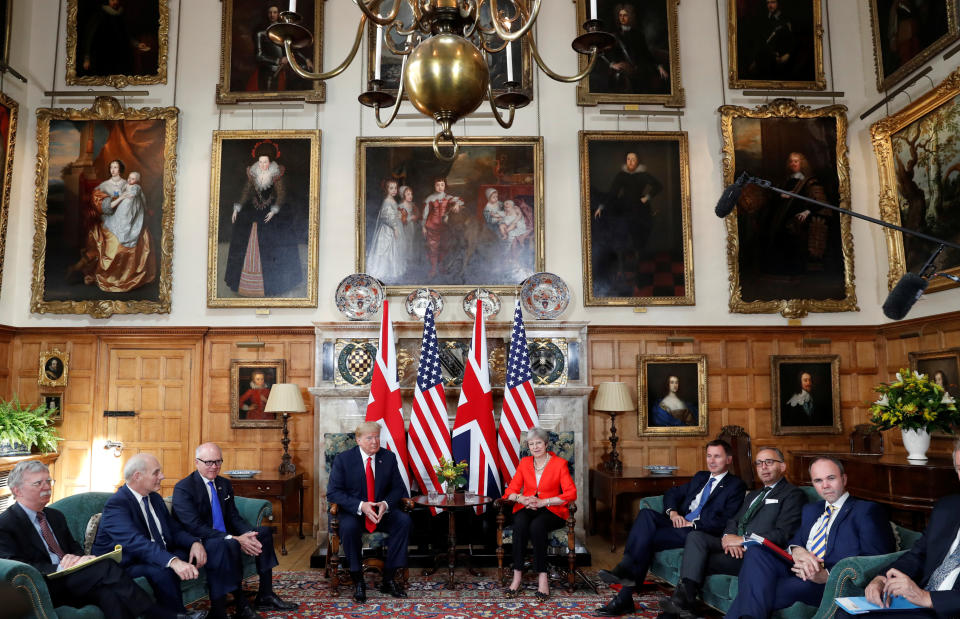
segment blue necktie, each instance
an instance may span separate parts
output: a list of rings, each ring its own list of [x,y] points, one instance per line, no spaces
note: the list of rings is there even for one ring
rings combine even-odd
[[[694,509],[687,514],[686,519],[691,522],[698,518],[708,499],[713,486],[716,480],[717,479],[711,476],[706,485],[701,495],[700,501]]]
[[[165,548],[166,547],[164,539],[158,527],[155,519],[151,514],[149,499],[146,495],[142,499],[145,511],[148,527],[154,542],[159,544]]]
[[[223,517],[218,495],[217,491],[212,481],[208,481],[207,483],[211,491],[211,503],[213,523],[213,528],[221,531],[226,532],[226,528]]]

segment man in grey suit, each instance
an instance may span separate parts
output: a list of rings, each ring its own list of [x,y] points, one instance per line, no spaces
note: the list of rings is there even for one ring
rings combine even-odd
[[[751,534],[756,534],[783,548],[800,524],[802,507],[808,502],[802,490],[788,482],[784,477],[786,467],[782,452],[776,447],[763,447],[758,451],[755,464],[758,476],[764,487],[748,493],[740,509],[727,523],[721,537],[702,531],[694,531],[686,538],[681,568],[681,578],[672,597],[661,602],[662,618],[694,617],[693,608],[706,576],[710,574],[738,575],[746,550],[742,544]]]

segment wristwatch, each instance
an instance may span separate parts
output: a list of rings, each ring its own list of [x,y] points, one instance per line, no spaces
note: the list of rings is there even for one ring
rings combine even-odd
[[[233,536],[229,534],[227,534],[224,539],[226,540],[230,540],[233,539]]]

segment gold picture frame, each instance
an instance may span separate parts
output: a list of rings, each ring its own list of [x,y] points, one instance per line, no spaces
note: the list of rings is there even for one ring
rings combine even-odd
[[[2,276],[5,252],[5,246],[12,180],[14,156],[19,108],[18,102],[0,92],[0,147],[4,148],[0,156],[0,208],[0,287],[2,287]]]
[[[960,69],[957,69],[935,87],[896,113],[873,124],[870,128],[879,171],[880,189],[879,203],[881,217],[884,221],[938,237],[953,238],[957,230],[932,229],[928,220],[930,192],[929,180],[918,184],[913,181],[913,170],[920,152],[926,157],[940,158],[940,139],[935,139],[938,133],[951,131],[947,125],[960,122]],[[892,288],[907,271],[917,272],[929,257],[934,245],[926,241],[885,228],[889,266],[887,280],[888,288]],[[947,247],[935,263],[937,271],[960,275],[960,260],[956,251]],[[933,278],[926,292],[933,292],[958,286],[945,278]],[[946,184],[946,175],[938,180],[936,196],[942,200]],[[942,168],[949,175],[952,171],[947,160]],[[913,186],[908,192],[904,191],[905,180]],[[906,161],[897,156],[899,151],[908,156]],[[939,220],[943,215],[940,209],[934,209]],[[917,144],[925,147],[918,151]]]
[[[727,258],[730,282],[730,311],[736,313],[779,313],[788,318],[801,318],[811,312],[858,311],[855,284],[853,236],[849,217],[824,209],[811,208],[799,226],[790,227],[796,218],[789,209],[807,207],[804,203],[791,201],[754,185],[747,185],[735,210],[725,218],[727,233]],[[850,208],[850,179],[847,152],[847,108],[841,104],[812,109],[789,99],[776,99],[770,103],[751,108],[729,105],[720,107],[723,156],[722,164],[724,185],[732,184],[740,173],[746,171],[762,178],[772,178],[775,187],[792,179],[787,166],[795,153],[800,153],[799,164],[805,171],[805,178],[819,185],[822,199],[846,209]],[[816,222],[819,244],[810,242],[810,230]],[[778,236],[791,234],[790,243],[776,243]],[[770,135],[771,146],[767,147],[762,139],[765,133]],[[771,260],[770,249],[781,254],[779,260]],[[745,220],[744,231],[739,228],[741,213]],[[795,184],[793,188],[805,187],[805,181]],[[793,261],[787,253],[796,248]],[[737,152],[741,153],[743,161],[737,161]]]
[[[269,11],[271,4],[256,0],[222,0],[220,68],[219,79],[216,89],[216,103],[221,104],[234,104],[242,102],[300,100],[311,103],[325,103],[325,81],[312,81],[301,78],[290,68],[258,58],[258,45],[274,45],[272,58],[283,57],[282,48],[265,40],[265,28],[275,16]],[[318,71],[323,68],[324,16],[325,0],[299,0],[297,10],[303,20],[301,24],[311,32],[314,38],[312,45],[294,52],[304,69]],[[285,1],[278,13],[287,10]]]
[[[0,29],[3,29],[0,33],[0,63],[9,66],[9,62],[10,42],[12,34],[12,22],[13,4],[14,0],[0,0]]]
[[[459,155],[452,165],[434,157],[432,138],[357,138],[356,269],[380,279],[390,295],[405,294],[416,288],[429,287],[445,293],[464,294],[481,286],[499,294],[515,294],[518,284],[534,273],[544,271],[543,137],[495,137],[459,138]],[[406,218],[403,238],[415,241],[406,250],[392,242],[398,236],[381,232],[380,212],[393,200],[392,210],[404,207],[399,189],[411,190],[410,215]],[[492,230],[496,227],[483,216],[487,198],[495,194],[501,199],[503,217],[510,201],[512,228],[503,239]],[[445,179],[444,192],[449,199],[433,213],[445,217],[432,222],[424,201],[436,192],[438,177]],[[390,185],[395,185],[396,195],[389,197]],[[429,221],[421,221],[425,211]]]
[[[772,430],[774,435],[831,434],[842,434],[839,373],[840,355],[771,355],[771,396]],[[827,393],[823,386],[827,382],[830,388]]]
[[[730,88],[739,89],[755,88],[787,90],[824,90],[826,86],[823,55],[823,24],[821,10],[821,0],[794,0],[789,4],[793,14],[784,17],[794,43],[809,48],[798,52],[795,46],[786,53],[787,57],[804,59],[807,66],[800,68],[792,67],[793,75],[776,76],[774,70],[764,76],[750,77],[750,67],[759,63],[756,59],[745,67],[740,65],[751,57],[746,52],[751,42],[743,34],[752,34],[768,40],[776,35],[776,29],[782,25],[766,25],[757,32],[742,31],[741,17],[746,21],[770,23],[764,15],[768,11],[764,3],[756,2],[745,5],[734,0],[727,0],[728,57],[729,61],[728,76]],[[738,7],[754,11],[753,15],[738,15]],[[798,7],[806,4],[810,5],[809,15]],[[797,79],[800,73],[807,73],[811,79]],[[781,12],[786,8],[787,2],[781,1],[778,8]],[[758,74],[763,73],[762,69],[754,68],[753,73]],[[791,17],[803,26],[794,25]],[[768,35],[767,28],[774,30]]]
[[[667,132],[580,131],[579,137],[581,204],[581,227],[583,256],[584,306],[618,306],[695,305],[694,274],[688,134],[681,131]],[[647,178],[644,188],[648,198],[643,204],[617,205],[629,198],[634,178]],[[623,233],[628,227],[652,231],[642,243],[633,235]],[[664,273],[672,275],[672,284],[656,286],[655,276]],[[640,216],[650,215],[648,225],[632,226],[624,224]],[[627,160],[631,153],[636,156],[636,169],[628,170],[631,162]],[[677,265],[681,267],[682,277],[678,285],[675,271]],[[602,212],[627,212],[623,215],[608,214],[605,222]],[[631,271],[633,278],[625,277]]]
[[[230,363],[230,388],[231,428],[282,428],[282,416],[275,413],[267,413],[263,410],[269,396],[269,390],[273,385],[285,382],[285,359],[269,360],[240,360],[232,359]],[[258,382],[257,375],[264,378]]]
[[[589,76],[577,83],[577,105],[592,106],[602,103],[627,104],[657,104],[669,107],[684,107],[685,95],[681,79],[678,8],[679,0],[597,0],[597,10],[605,30],[614,34],[618,41],[606,57],[601,54]],[[612,66],[625,61],[614,54],[627,55],[615,50],[634,47],[620,37],[617,25],[619,12],[625,10],[630,15],[631,27],[636,32],[642,26],[654,30],[652,39],[660,44],[654,51],[649,49],[651,36],[644,33],[645,41],[635,43],[648,48],[641,54],[647,57],[647,80],[637,76],[643,72],[639,59],[632,62],[626,60],[627,68],[618,71]],[[587,19],[587,10],[591,0],[576,0],[577,34],[584,34],[582,25]],[[579,72],[588,68],[588,55],[578,54]]]
[[[37,170],[35,192],[33,263],[30,310],[36,313],[85,314],[102,319],[116,313],[169,313],[171,304],[173,237],[177,159],[176,154],[179,110],[175,107],[155,108],[122,108],[116,98],[97,97],[90,109],[38,108],[37,113]],[[141,187],[147,207],[137,246],[142,242],[151,255],[124,284],[135,286],[125,291],[109,291],[110,286],[101,282],[99,255],[89,256],[87,245],[96,230],[105,237],[97,206],[90,201],[100,180],[110,176],[109,165],[118,159],[130,166],[130,170],[141,172]],[[97,130],[108,137],[97,152],[87,152]],[[131,133],[137,133],[135,150],[128,139]],[[64,157],[65,153],[77,153],[76,158]],[[47,218],[51,209],[57,218]],[[60,174],[55,182],[51,174]]]
[[[50,415],[49,419],[56,424],[63,421],[63,392],[59,391],[57,392],[40,392],[38,406],[42,406],[49,411],[57,411]]]
[[[207,279],[207,307],[318,307],[319,177],[321,149],[321,132],[317,130],[236,131],[214,131],[213,136],[210,194]],[[265,223],[263,214],[271,211],[254,208],[255,190],[253,175],[259,152],[278,165],[277,175],[272,175],[271,187],[275,188],[278,211]],[[241,280],[245,280],[243,262],[254,224],[258,228],[256,258],[260,267],[259,282],[263,290],[252,291],[241,289]],[[249,194],[249,202],[242,198]]]
[[[682,354],[678,355],[639,355],[637,363],[638,409],[638,431],[640,436],[701,436],[707,434],[708,424],[707,375],[707,356],[703,354]]]
[[[956,0],[934,0],[928,3],[928,10],[913,12],[909,19],[898,22],[898,27],[894,28],[891,13],[894,8],[891,0],[869,0],[870,19],[877,90],[881,92],[886,91],[920,68],[960,36],[960,12]],[[904,44],[914,56],[901,61],[895,48],[900,42],[900,23],[904,29]],[[915,47],[921,48],[914,52]]]
[[[38,380],[38,385],[46,387],[65,387],[67,383],[69,364],[69,353],[62,352],[58,349],[52,349],[41,353],[39,357]]]
[[[67,0],[66,53],[66,85],[107,85],[117,89],[131,85],[166,84],[167,78],[169,23],[169,0],[140,0],[121,7],[120,17],[125,28],[136,28],[137,32],[127,32],[131,46],[128,54],[109,54],[113,58],[131,59],[130,73],[100,74],[84,74],[91,69],[83,64],[91,60],[82,48],[93,45],[93,41],[108,38],[95,36],[95,29],[100,21],[98,11],[105,11],[103,2],[99,0]],[[155,61],[157,68],[156,72],[137,72],[137,65],[151,67]],[[106,70],[112,70],[117,67],[115,62],[106,65]],[[136,8],[131,12],[125,9]],[[156,9],[156,16],[151,12]]]
[[[960,399],[960,347],[942,349],[919,351],[912,351],[908,353],[910,370],[925,374],[933,381],[945,389],[949,395],[955,399]],[[951,437],[955,435],[940,431],[934,431],[931,436],[938,437]]]

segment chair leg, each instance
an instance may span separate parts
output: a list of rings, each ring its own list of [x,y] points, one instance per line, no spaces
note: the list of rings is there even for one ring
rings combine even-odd
[[[575,504],[569,507],[569,515],[567,519],[567,539],[568,561],[567,588],[568,592],[573,593],[575,586],[576,553],[575,534],[575,514],[576,508]]]
[[[504,582],[505,578],[503,563],[504,556],[503,541],[503,529],[505,518],[503,511],[503,506],[502,503],[496,518],[497,525],[496,540],[497,546],[496,553],[498,566],[497,579],[501,584]]]
[[[339,520],[337,512],[337,507],[334,503],[329,509],[328,551],[327,552],[327,573],[330,579],[331,586],[334,596],[338,595],[340,582],[339,571],[339,553],[340,549],[339,530]]]

